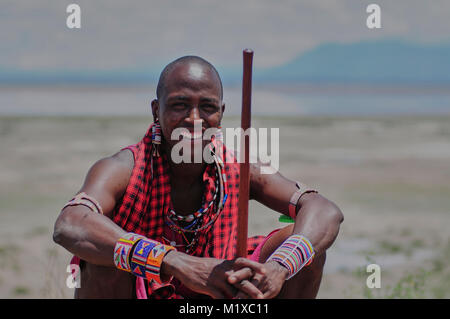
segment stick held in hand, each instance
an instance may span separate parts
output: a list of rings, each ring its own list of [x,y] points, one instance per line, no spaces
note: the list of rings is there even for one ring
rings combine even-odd
[[[243,162],[241,157],[240,168],[239,198],[238,205],[238,230],[237,253],[237,257],[247,257],[247,245],[248,223],[248,212],[249,190],[250,185],[249,176],[249,171],[250,167],[249,162],[250,138],[249,134],[241,134],[241,156],[245,157]],[[251,127],[251,102],[252,80],[252,73],[253,51],[249,49],[245,49],[243,52],[243,76],[242,99],[242,106],[241,123],[242,133]]]

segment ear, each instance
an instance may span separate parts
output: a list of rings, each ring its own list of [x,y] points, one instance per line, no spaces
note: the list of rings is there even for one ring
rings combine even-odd
[[[159,115],[159,101],[156,99],[155,99],[151,101],[152,112],[154,120],[155,121],[160,118]]]

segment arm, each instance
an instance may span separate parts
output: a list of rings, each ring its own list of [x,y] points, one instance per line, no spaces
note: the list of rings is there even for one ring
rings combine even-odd
[[[133,166],[133,159],[132,154],[128,151],[122,151],[110,157],[98,161],[92,166],[87,175],[84,184],[80,190],[97,199],[103,209],[104,215],[94,213],[85,206],[70,206],[65,208],[60,214],[55,223],[53,237],[54,241],[82,259],[90,263],[103,266],[109,266],[114,267],[113,256],[114,247],[116,242],[125,232],[110,219],[114,208],[116,204],[120,199],[125,191],[129,180]]]
[[[293,233],[305,235],[312,244],[317,255],[321,255],[328,248],[332,245],[338,234],[340,225],[343,220],[343,215],[339,208],[332,202],[321,195],[316,193],[307,193],[300,198],[297,204],[297,215],[294,226]],[[292,195],[297,189],[294,181],[288,179],[278,172],[274,174],[260,174],[260,164],[251,164],[250,177],[250,198],[258,201],[268,207],[278,212],[288,216],[289,202]]]
[[[314,248],[316,256],[322,255],[325,251],[334,241],[337,236],[340,224],[343,220],[343,215],[336,205],[322,196],[316,193],[306,193],[301,196],[296,206],[297,215],[292,233],[302,235],[309,239]],[[292,196],[297,190],[296,183],[286,178],[279,173],[269,175],[267,174],[260,174],[260,163],[251,165],[250,172],[250,198],[258,201],[270,208],[274,210],[289,216],[289,203]],[[280,292],[285,280],[289,274],[288,269],[284,267],[275,261],[267,261],[264,263],[266,275],[255,274],[252,278],[251,282],[260,289],[263,293],[264,298],[271,298],[276,296]],[[239,270],[233,276],[229,276],[228,281],[234,285],[249,277]],[[239,293],[239,297],[246,297],[243,293]]]

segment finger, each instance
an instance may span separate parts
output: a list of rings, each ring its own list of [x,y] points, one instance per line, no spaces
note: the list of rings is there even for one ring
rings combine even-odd
[[[257,274],[256,273],[250,281],[261,293],[262,294],[257,297],[259,299],[266,299],[268,294],[268,289],[266,280],[267,278],[265,275]]]
[[[247,267],[246,267],[244,268],[243,268],[233,272],[227,273],[228,277],[228,282],[232,284],[234,284],[240,282],[245,279],[250,279],[253,275],[253,271],[251,268]]]
[[[254,284],[247,280],[244,280],[234,285],[236,286],[235,287],[239,289],[239,290],[247,295],[251,298],[256,299],[261,299],[265,296],[263,294]]]
[[[219,290],[215,288],[210,288],[210,290],[208,294],[213,298],[216,299],[225,299],[225,297],[223,293]]]
[[[216,291],[220,291],[221,295],[223,295],[219,298],[233,298],[236,294],[238,290],[232,285],[228,283],[228,274],[227,276],[228,270],[227,272],[220,273],[222,272],[217,273],[210,277],[207,283],[207,285],[211,290],[213,289]]]
[[[240,257],[234,261],[233,267],[235,270],[241,268],[248,267],[252,269],[254,271],[263,274],[265,274],[266,270],[264,264],[259,263],[246,258]]]
[[[238,293],[238,289],[232,285],[229,284],[225,281],[223,281],[221,285],[217,288],[221,289],[222,293],[224,296],[224,298],[232,298]]]
[[[265,294],[264,292],[263,299],[271,299],[277,296],[277,293],[274,291],[271,290],[267,291]]]
[[[264,298],[265,299],[270,299],[276,297],[279,293],[283,283],[282,282],[280,286],[276,285],[278,284],[272,280],[267,280],[266,276],[265,278],[261,278],[261,280],[258,286],[258,290],[259,289],[263,292]]]
[[[239,291],[236,295],[235,299],[247,299],[250,297],[244,293],[245,292]]]

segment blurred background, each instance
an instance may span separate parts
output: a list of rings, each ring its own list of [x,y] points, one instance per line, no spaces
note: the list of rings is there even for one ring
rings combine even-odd
[[[387,1],[331,0],[302,1],[292,0],[272,2],[267,0],[227,1],[186,0],[182,1],[98,1],[1,0],[0,9],[0,181],[0,298],[72,298],[74,291],[66,286],[70,254],[52,242],[53,225],[62,206],[79,189],[90,166],[96,161],[140,140],[151,122],[150,102],[155,96],[155,86],[162,68],[177,57],[190,54],[202,56],[216,66],[223,79],[226,108],[224,127],[240,126],[242,49],[254,49],[252,122],[254,127],[280,128],[280,171],[287,177],[313,186],[339,206],[345,215],[339,236],[329,252],[319,298],[450,298],[450,62],[450,2],[443,0],[428,2],[408,0]],[[278,214],[252,201],[250,208],[250,234],[266,234],[274,228],[287,225],[278,222]],[[366,266],[372,262],[381,266],[381,289],[368,289]],[[81,7],[81,29],[68,29],[66,8],[73,2]],[[381,29],[368,29],[366,8],[373,2],[381,7]]]

